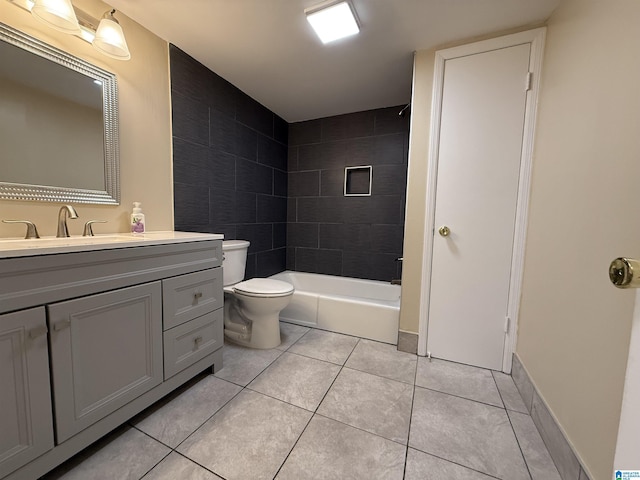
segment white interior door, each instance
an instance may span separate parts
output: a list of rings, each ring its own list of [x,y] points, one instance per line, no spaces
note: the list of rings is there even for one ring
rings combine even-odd
[[[502,370],[514,240],[527,94],[531,43],[516,45],[449,59],[445,62],[440,124],[435,205],[435,216],[428,317],[427,351],[435,357],[498,370]],[[450,235],[444,237],[438,231],[444,225],[450,229]]]
[[[640,470],[640,290],[637,290],[635,304],[630,345],[625,382],[621,415],[614,464],[614,470]]]

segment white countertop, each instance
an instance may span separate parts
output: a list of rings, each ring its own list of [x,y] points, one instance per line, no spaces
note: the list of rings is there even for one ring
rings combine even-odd
[[[224,236],[220,234],[211,234],[169,231],[161,231],[157,232],[147,232],[143,234],[124,233],[118,234],[102,234],[89,237],[75,236],[67,238],[45,237],[37,239],[0,238],[0,259],[5,258],[56,254],[142,246],[149,245],[156,245],[213,240],[223,240]]]

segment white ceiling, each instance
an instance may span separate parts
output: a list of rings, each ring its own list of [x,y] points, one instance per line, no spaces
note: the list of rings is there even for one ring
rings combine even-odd
[[[560,0],[352,0],[361,24],[361,34],[325,45],[320,42],[306,20],[303,10],[322,1],[320,0],[108,0],[111,5],[164,39],[174,44],[289,122],[297,121],[408,103],[410,99],[412,68],[412,52],[520,26],[538,23],[548,18]]]

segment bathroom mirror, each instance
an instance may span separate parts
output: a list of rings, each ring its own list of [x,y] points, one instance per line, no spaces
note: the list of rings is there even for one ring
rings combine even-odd
[[[0,24],[0,199],[103,204],[119,204],[119,166],[117,84],[115,75],[1,23]]]

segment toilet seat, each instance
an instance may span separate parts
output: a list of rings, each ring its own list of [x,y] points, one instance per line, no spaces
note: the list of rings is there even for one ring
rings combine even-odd
[[[293,293],[294,288],[291,284],[282,281],[263,278],[255,278],[244,281],[232,286],[234,292],[243,295],[254,297],[264,297],[268,298],[288,296]]]

